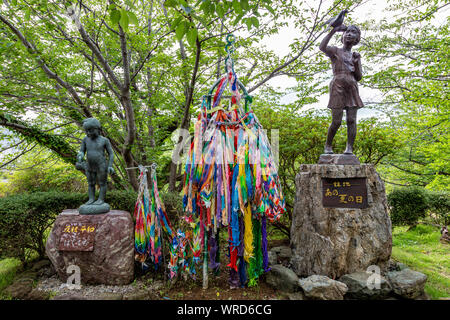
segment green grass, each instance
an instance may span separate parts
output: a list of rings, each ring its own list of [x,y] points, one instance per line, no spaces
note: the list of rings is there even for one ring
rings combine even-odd
[[[17,271],[20,269],[21,265],[20,261],[16,259],[12,258],[8,258],[6,259],[0,260],[0,292],[10,284],[11,284]]]
[[[426,274],[428,278],[425,288],[425,292],[433,299],[446,298],[450,298],[450,245],[441,243],[439,240],[441,235],[438,228],[427,225],[419,225],[408,231],[408,227],[395,227],[393,230],[393,239],[392,258],[395,260],[405,264],[412,269]]]

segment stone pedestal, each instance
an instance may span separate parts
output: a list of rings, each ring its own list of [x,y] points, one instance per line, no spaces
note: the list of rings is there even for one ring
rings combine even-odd
[[[296,177],[296,201],[294,207],[291,230],[292,266],[295,273],[303,278],[312,275],[324,275],[334,279],[346,274],[361,271],[366,271],[368,266],[377,265],[383,271],[391,255],[392,244],[391,223],[387,210],[387,205],[384,184],[371,164],[354,165],[314,164],[306,164],[301,166],[300,172]],[[359,185],[351,186],[354,181],[358,181]]]
[[[110,206],[108,203],[104,203],[100,205],[82,205],[78,208],[78,212],[83,215],[83,214],[86,215],[101,214],[108,213],[110,210]]]
[[[359,159],[354,155],[352,154],[322,154],[319,158],[318,164],[327,164],[346,165],[360,165]]]
[[[130,213],[124,211],[112,210],[105,214],[89,215],[80,215],[77,210],[72,209],[63,211],[56,219],[46,245],[46,252],[61,279],[65,282],[70,274],[66,273],[69,265],[77,265],[80,269],[81,283],[88,284],[124,285],[132,282],[134,278],[134,225]]]

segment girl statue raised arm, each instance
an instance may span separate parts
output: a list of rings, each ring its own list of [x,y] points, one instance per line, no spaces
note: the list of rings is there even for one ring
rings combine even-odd
[[[321,43],[319,48],[330,58],[332,64],[333,78],[330,84],[330,94],[328,106],[331,110],[332,114],[332,122],[328,130],[324,153],[327,154],[333,154],[332,143],[335,135],[341,124],[344,109],[346,111],[347,133],[347,145],[344,154],[353,154],[353,146],[356,135],[356,126],[357,110],[364,106],[359,95],[357,82],[362,78],[360,53],[350,51],[353,46],[359,43],[360,39],[360,31],[358,27],[351,25],[347,27],[343,25],[332,29],[329,34],[325,36]],[[328,42],[337,31],[343,31],[342,39],[343,47],[328,46]]]

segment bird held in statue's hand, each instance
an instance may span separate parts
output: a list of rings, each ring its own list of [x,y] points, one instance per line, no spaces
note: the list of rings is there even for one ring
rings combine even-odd
[[[336,16],[330,19],[326,22],[324,23],[329,25],[327,29],[327,31],[331,27],[335,28],[339,28],[343,23],[345,15],[346,13],[347,15],[348,11],[347,9],[344,9]],[[342,27],[338,30],[341,31]]]

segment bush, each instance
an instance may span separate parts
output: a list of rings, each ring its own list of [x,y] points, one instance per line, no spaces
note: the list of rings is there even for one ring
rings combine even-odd
[[[446,225],[450,224],[450,195],[448,192],[440,191],[428,191],[427,196],[427,201],[429,210],[433,213],[436,217],[437,222],[441,225]]]
[[[137,192],[130,190],[111,190],[106,193],[105,201],[110,205],[112,210],[121,210],[128,211],[132,216],[134,211],[135,205],[137,198]]]
[[[416,224],[420,219],[425,217],[427,208],[428,210],[427,195],[425,189],[417,187],[406,187],[404,188],[396,188],[389,194],[387,198],[390,209],[390,216],[393,225],[407,225],[412,226]]]
[[[89,199],[86,193],[57,192],[53,191],[50,192],[42,192],[28,193],[0,198],[0,257],[12,257],[20,259],[22,262],[26,262],[32,254],[38,254],[41,259],[45,254],[45,248],[46,236],[56,217],[64,210],[70,208],[77,208]],[[129,212],[132,216],[137,198],[137,192],[130,190],[111,190],[107,192],[105,201],[110,204],[111,208],[115,210],[123,210]],[[182,208],[181,199],[179,195],[170,193],[162,193],[161,197],[171,220],[176,218]],[[179,221],[172,221],[176,223]]]
[[[87,195],[79,193],[41,192],[35,192],[0,198],[0,256],[16,257],[25,263],[32,253],[37,253],[39,257],[43,257],[45,253],[45,235],[47,230],[53,223],[57,215],[65,209],[77,207],[87,200]]]

